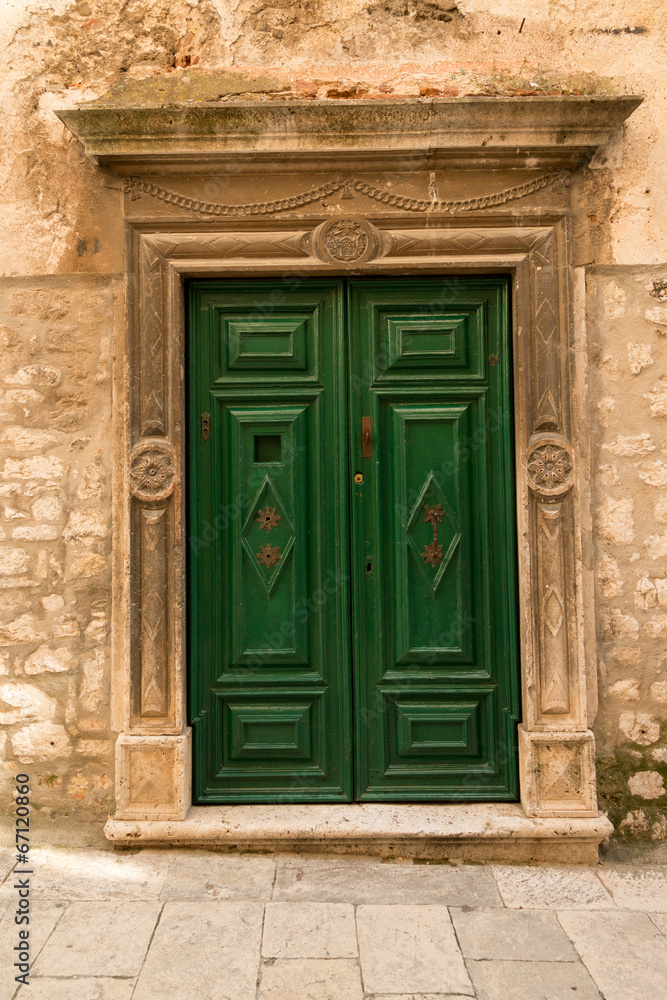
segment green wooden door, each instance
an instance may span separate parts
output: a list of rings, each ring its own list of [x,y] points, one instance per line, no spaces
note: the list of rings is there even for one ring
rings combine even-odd
[[[516,728],[518,695],[514,513],[507,287],[506,279],[197,281],[190,286],[189,405],[190,694],[195,753],[196,801],[500,800],[516,798]]]

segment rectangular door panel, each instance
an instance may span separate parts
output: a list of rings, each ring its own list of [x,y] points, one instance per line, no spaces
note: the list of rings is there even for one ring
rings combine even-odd
[[[351,800],[351,676],[349,622],[349,561],[345,407],[346,393],[342,285],[335,281],[297,282],[293,289],[275,281],[193,282],[190,289],[190,334],[188,363],[190,382],[190,616],[191,712],[194,730],[196,798],[198,802]],[[210,438],[201,437],[199,414],[210,415]]]
[[[353,618],[355,642],[355,697],[356,797],[361,800],[516,799],[516,723],[518,715],[515,552],[508,295],[506,279],[453,278],[412,281],[356,280],[349,284],[350,372],[350,470],[359,478],[352,495]]]
[[[238,496],[240,530],[230,539],[228,575],[235,599],[229,602],[227,629],[234,638],[232,657],[222,670],[241,678],[244,668],[264,665],[270,672],[280,665],[308,667],[308,631],[304,622],[296,617],[296,608],[308,599],[307,544],[295,544],[296,539],[307,539],[307,511],[302,501],[305,496],[306,463],[305,459],[308,417],[314,416],[315,433],[321,432],[314,412],[317,401],[302,406],[244,407],[219,405],[226,409],[231,458],[228,479],[233,496]]]
[[[380,542],[388,558],[385,565],[386,595],[395,602],[389,620],[393,635],[393,651],[385,665],[386,670],[418,664],[431,668],[472,662],[475,652],[469,623],[474,617],[473,599],[478,595],[468,569],[476,563],[470,546],[473,541],[468,521],[475,485],[469,463],[462,455],[462,445],[469,437],[480,407],[475,403],[388,403],[380,396],[379,403],[389,423],[381,438],[387,447],[387,455],[382,457],[380,491],[394,500],[387,510],[389,519]]]

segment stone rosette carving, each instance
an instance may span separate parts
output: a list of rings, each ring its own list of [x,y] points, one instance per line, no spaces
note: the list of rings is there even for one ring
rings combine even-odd
[[[316,253],[320,258],[329,263],[348,265],[361,264],[369,260],[376,254],[379,243],[379,235],[375,227],[366,220],[358,217],[347,216],[330,219],[313,232],[313,246]]]
[[[574,463],[571,445],[561,436],[540,436],[531,442],[528,449],[527,466],[528,478],[531,489],[537,494],[543,497],[560,497],[572,488],[574,477]]]
[[[146,440],[138,444],[132,451],[130,458],[130,489],[133,496],[142,502],[153,502],[165,500],[171,495],[175,486],[175,458],[173,448],[168,443],[158,440]]]

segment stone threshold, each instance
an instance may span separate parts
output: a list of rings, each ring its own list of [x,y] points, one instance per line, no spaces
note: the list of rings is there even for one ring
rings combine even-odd
[[[611,822],[602,815],[592,818],[529,818],[518,803],[409,805],[366,803],[337,805],[243,805],[191,807],[184,820],[123,820],[110,817],[103,832],[115,846],[165,845],[207,846],[229,851],[256,852],[309,852],[370,855],[386,857],[467,860],[596,864],[599,844],[614,831]]]

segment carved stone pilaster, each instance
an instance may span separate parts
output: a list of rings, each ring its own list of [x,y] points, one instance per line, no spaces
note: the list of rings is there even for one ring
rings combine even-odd
[[[116,795],[116,818],[131,820],[181,820],[185,818],[191,802],[191,731],[188,727],[180,736],[137,736],[120,734],[116,744],[117,790]]]
[[[576,617],[574,599],[574,549],[575,535],[571,494],[574,481],[574,460],[570,444],[560,435],[540,434],[532,438],[527,452],[526,471],[531,495],[532,539],[531,560],[534,597],[532,603],[536,658],[535,679],[537,686],[533,708],[536,722],[551,727],[576,724],[579,720],[580,694],[577,689],[578,671],[572,668],[576,649]]]
[[[164,324],[165,314],[164,261],[147,239],[141,244],[139,313],[140,317],[139,362],[139,378],[140,384],[139,407],[140,412],[139,423],[141,436],[167,434],[166,414],[167,406],[167,365]]]
[[[594,738],[592,732],[530,732],[523,726],[519,726],[519,753],[522,778],[521,800],[527,816],[544,817],[597,817],[597,805],[595,775]]]
[[[134,572],[132,576],[132,602],[134,625],[132,632],[132,689],[131,696],[133,728],[147,729],[174,724],[173,698],[174,684],[170,663],[174,655],[171,622],[173,598],[170,570],[172,546],[170,538],[173,522],[173,495],[176,485],[176,461],[173,448],[162,438],[148,438],[140,441],[131,451],[129,467],[129,483],[136,543]]]

